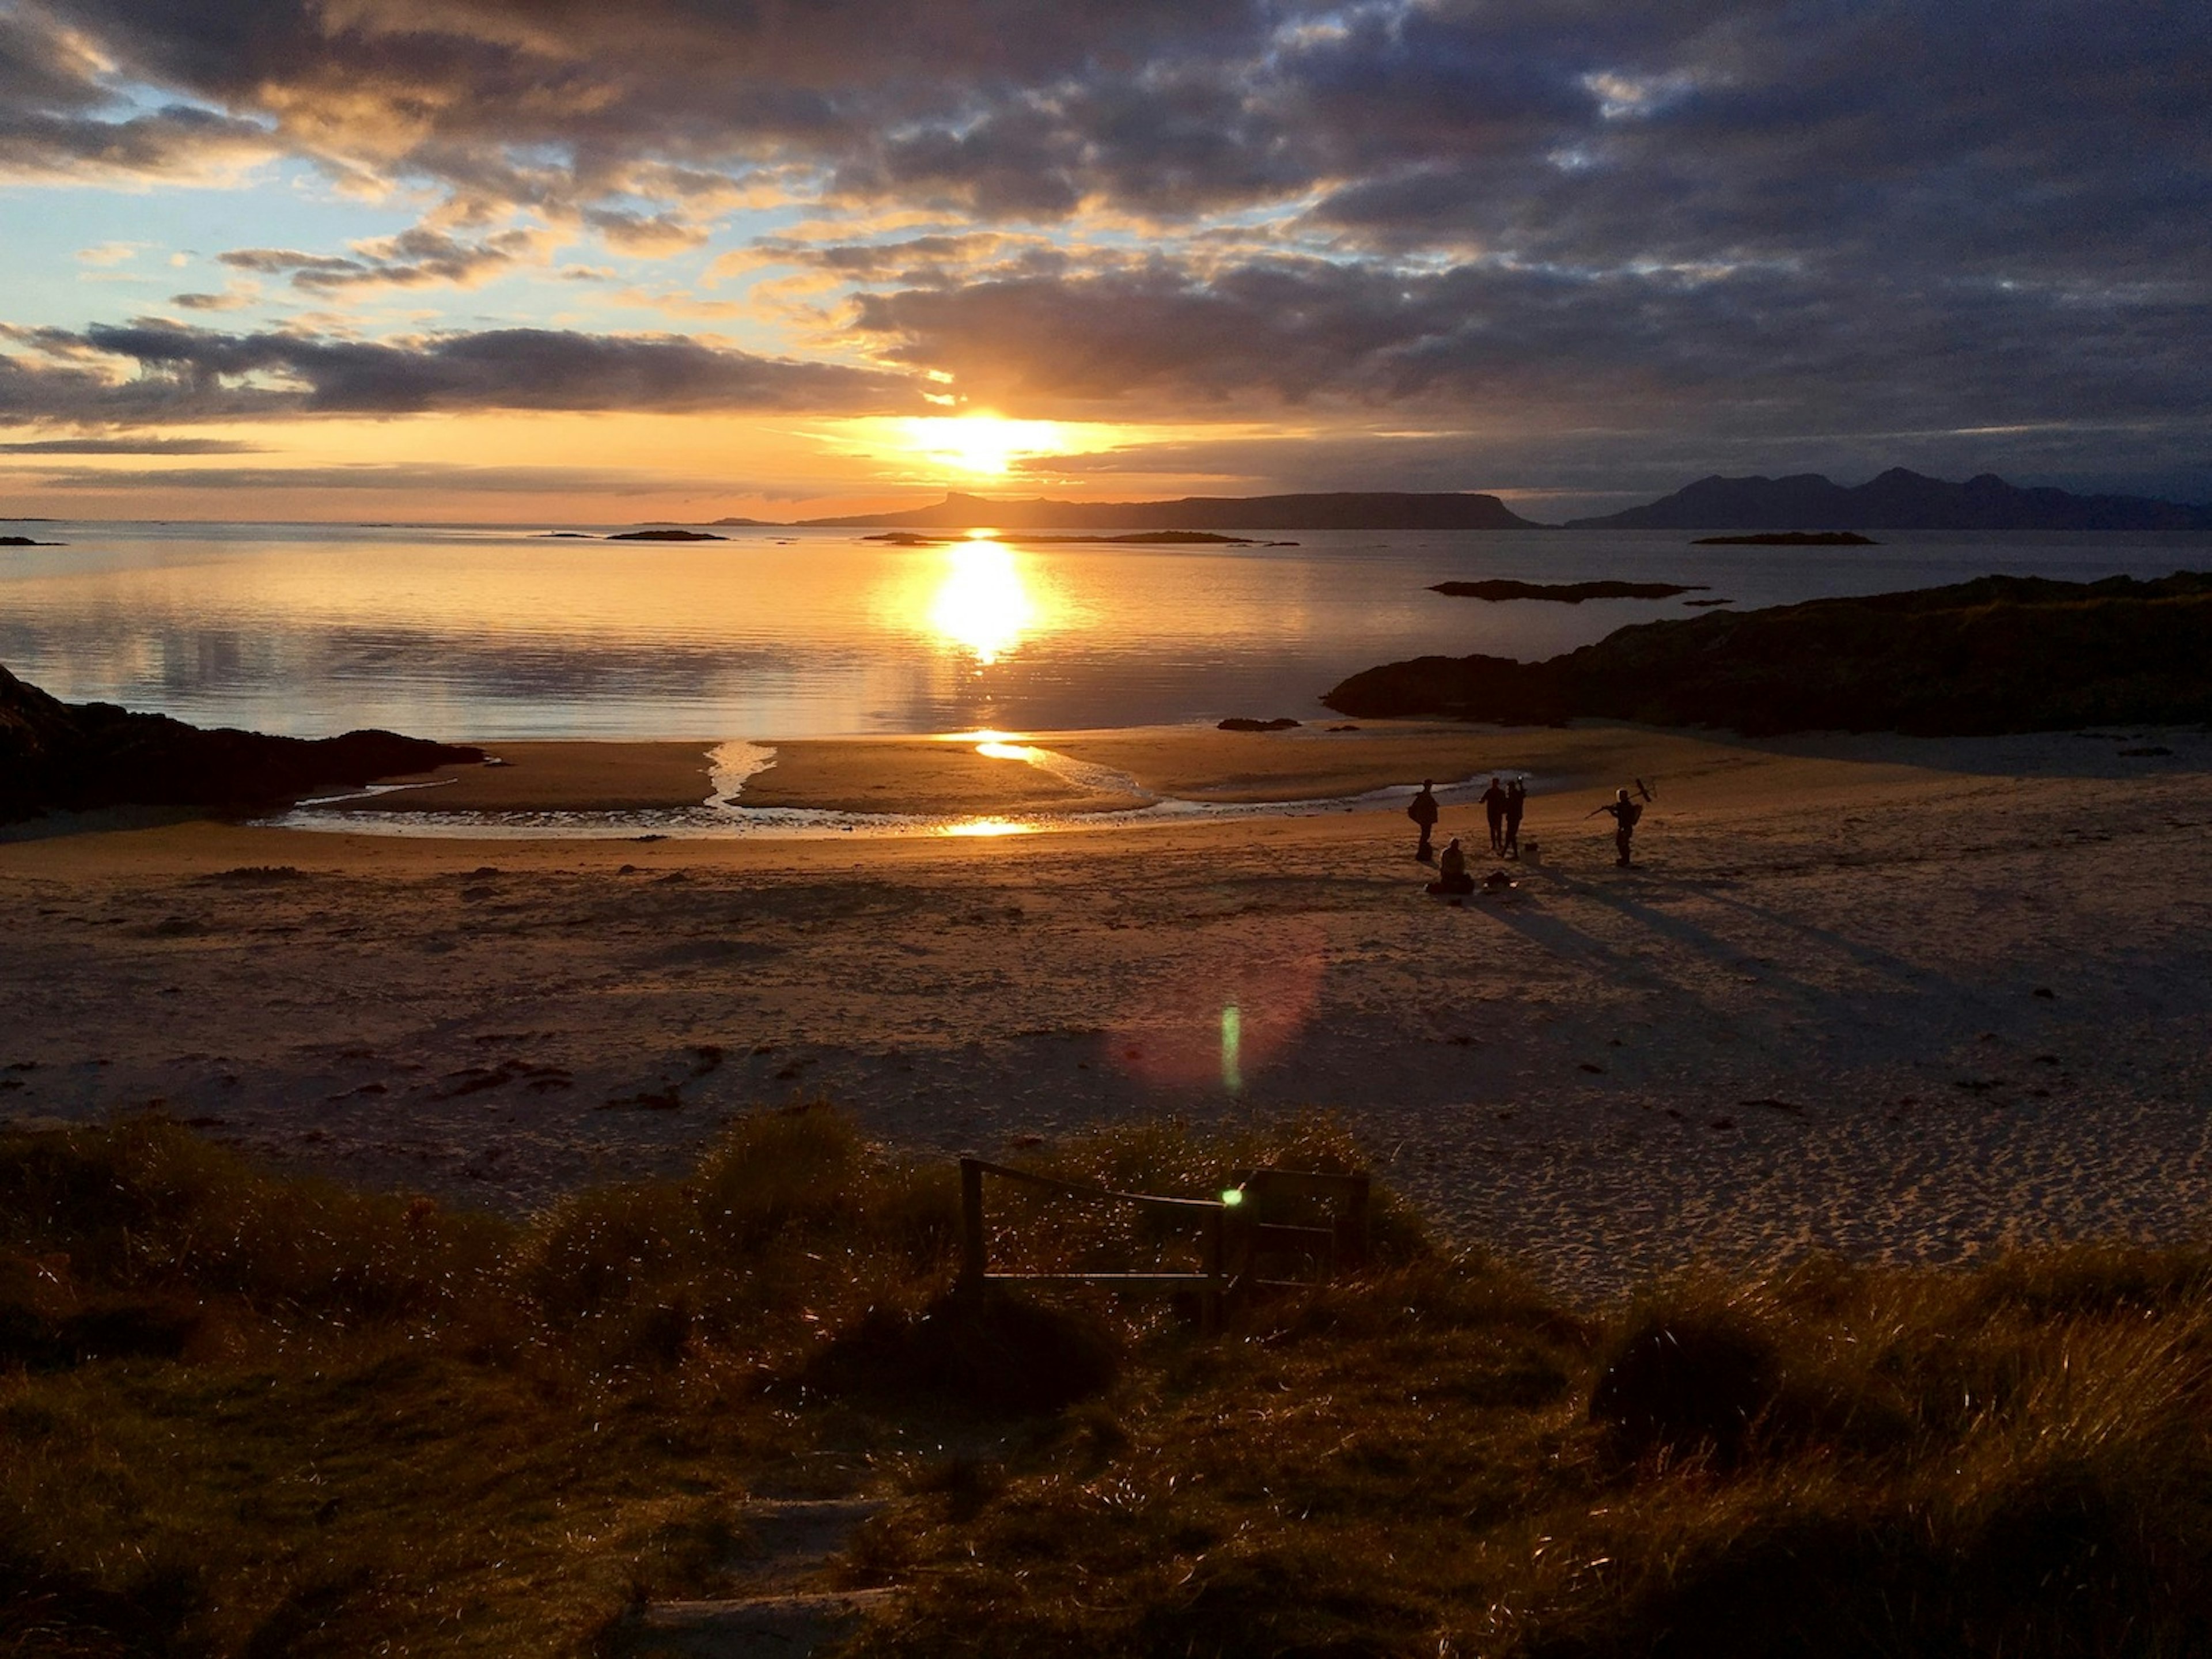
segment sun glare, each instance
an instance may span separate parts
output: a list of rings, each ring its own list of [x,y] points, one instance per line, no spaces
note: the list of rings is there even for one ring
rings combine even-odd
[[[1019,459],[1066,452],[1071,445],[1059,422],[1013,420],[980,413],[953,416],[908,418],[902,422],[905,442],[917,455],[977,477],[1005,477]]]
[[[986,666],[1017,647],[1036,619],[1036,608],[1024,581],[1017,553],[994,539],[968,539],[945,548],[946,568],[933,596],[927,616],[930,626],[941,640],[971,652]]]

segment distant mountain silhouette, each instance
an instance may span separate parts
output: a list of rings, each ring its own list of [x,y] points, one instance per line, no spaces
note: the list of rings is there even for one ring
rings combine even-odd
[[[2076,495],[2053,488],[2021,488],[1988,473],[1959,484],[1894,468],[1854,489],[1839,486],[1820,474],[1805,474],[1778,478],[1708,477],[1653,503],[1607,515],[1570,520],[1569,529],[1863,530],[1877,529],[2160,531],[2212,529],[2212,506],[2188,506],[2135,496]]]
[[[1002,501],[951,492],[939,504],[875,514],[801,520],[801,527],[906,527],[959,529],[982,526],[1021,530],[1129,529],[1307,530],[1518,529],[1543,527],[1511,512],[1494,495],[1469,493],[1347,492],[1235,498],[1190,497],[1175,501],[1111,503],[1072,502],[1040,499]]]

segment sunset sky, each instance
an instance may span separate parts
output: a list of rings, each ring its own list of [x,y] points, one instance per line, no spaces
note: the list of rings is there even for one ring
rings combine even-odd
[[[1705,474],[1821,470],[1852,483],[1886,466],[2212,500],[2211,13],[2199,0],[2008,4],[1153,0],[0,0],[0,512],[67,516],[601,521],[823,514],[957,489],[1109,499],[1356,487],[1496,490],[1540,520],[1626,506]]]

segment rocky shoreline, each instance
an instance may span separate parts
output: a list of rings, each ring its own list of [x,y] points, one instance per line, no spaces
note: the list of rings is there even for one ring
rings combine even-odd
[[[2104,723],[2192,724],[2212,720],[2212,575],[2181,572],[2148,582],[2119,576],[2088,584],[1997,575],[1935,589],[1841,599],[1633,625],[1572,653],[1534,664],[1492,656],[1425,657],[1372,667],[1339,684],[1322,698],[1328,708],[1357,719],[1436,714],[1510,724],[1554,724],[1584,716],[1662,726],[1723,727],[1755,737],[1808,731],[1881,732],[1931,737],[2050,731]]]
[[[163,715],[134,713],[109,703],[66,704],[0,668],[0,823],[34,818],[56,811],[77,811],[122,805],[246,808],[286,802],[318,787],[361,785],[381,778],[483,759],[483,750],[368,729],[324,739],[301,739],[224,728],[202,729]]]

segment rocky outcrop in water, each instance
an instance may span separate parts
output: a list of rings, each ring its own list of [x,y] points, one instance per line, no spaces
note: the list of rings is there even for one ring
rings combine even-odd
[[[2212,575],[2184,572],[2148,582],[2120,576],[2087,584],[1996,575],[1949,586],[1704,616],[1628,626],[1581,650],[1534,664],[1489,656],[1422,658],[1373,667],[1338,684],[1322,701],[1352,717],[1440,714],[1511,724],[1549,724],[1585,715],[1666,726],[1712,726],[1758,736],[1805,730],[1888,731],[1929,736],[2057,730],[2097,723],[2179,724],[2212,720]]]
[[[1474,580],[1449,580],[1432,585],[1431,590],[1448,596],[1473,598],[1494,602],[1529,599],[1577,605],[1590,599],[1657,599],[1705,589],[1705,584],[1686,585],[1607,580],[1573,583],[1546,584],[1498,579]]]
[[[362,785],[374,780],[482,759],[483,751],[368,729],[325,739],[291,738],[226,728],[204,729],[159,714],[138,714],[106,703],[65,704],[0,667],[0,822],[17,821],[53,811],[135,805],[244,809],[280,804],[320,787]]]

